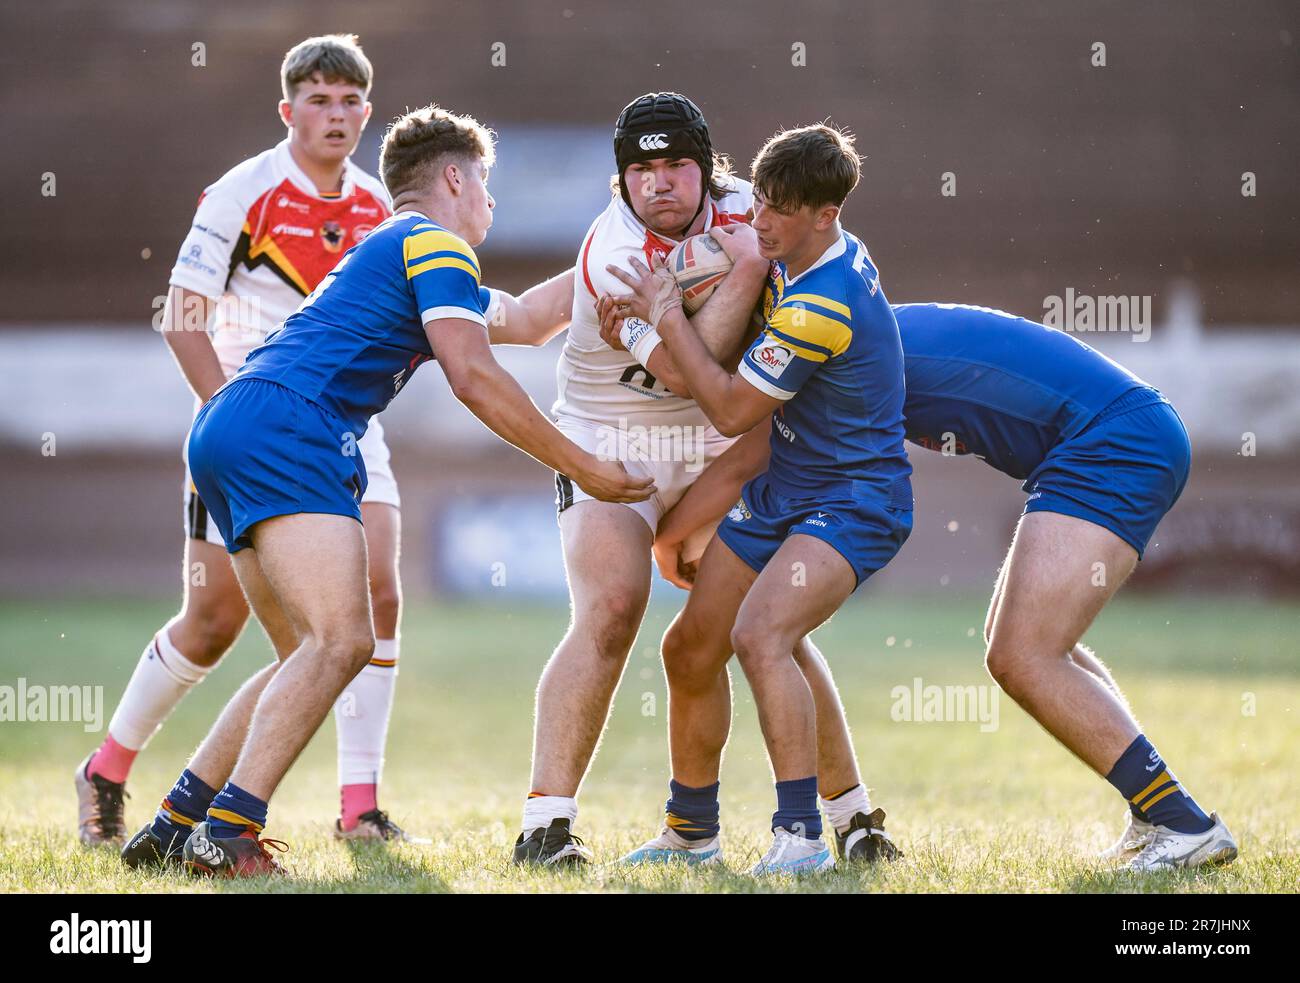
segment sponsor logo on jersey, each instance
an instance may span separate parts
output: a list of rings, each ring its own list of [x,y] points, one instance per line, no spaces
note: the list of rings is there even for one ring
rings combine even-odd
[[[284,208],[291,208],[301,212],[306,213],[310,211],[310,205],[306,203],[295,201],[286,194],[281,194],[276,201],[277,207]]]
[[[790,362],[793,354],[789,348],[774,342],[768,342],[755,351],[755,359],[771,376],[778,377],[782,374]]]
[[[323,223],[320,232],[323,244],[328,251],[337,253],[341,250],[345,237],[342,227],[337,221],[328,220]]]
[[[355,241],[359,243],[372,232],[374,227],[370,225],[358,225],[353,230],[353,236]]]
[[[356,215],[365,215],[371,217],[379,217],[380,212],[378,208],[364,206],[357,204],[353,204],[350,209],[350,213]]]
[[[640,137],[638,142],[641,150],[648,150],[665,149],[668,145],[668,139],[666,134],[661,133],[657,134],[646,134]]]
[[[194,229],[216,239],[224,244],[229,244],[230,240],[218,232],[218,231],[207,226],[196,222],[193,226]]]
[[[272,235],[275,236],[283,235],[309,238],[315,235],[314,231],[309,228],[301,226],[297,226],[286,223],[280,223],[272,228]]]
[[[180,265],[204,275],[211,276],[217,275],[217,269],[210,264],[203,261],[201,244],[195,243],[189,247],[188,252],[179,259]]]
[[[793,444],[796,439],[796,435],[790,426],[787,424],[778,416],[774,416],[773,421],[776,429],[784,439]]]
[[[625,320],[625,328],[628,333],[626,341],[626,346],[629,350],[633,347],[649,332],[653,330],[653,326],[646,322],[634,317],[630,317]]]

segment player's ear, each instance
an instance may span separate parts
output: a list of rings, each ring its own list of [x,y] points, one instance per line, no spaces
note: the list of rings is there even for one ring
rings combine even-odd
[[[462,184],[463,178],[457,165],[453,163],[448,163],[444,168],[443,175],[453,195],[459,195],[462,191]]]
[[[820,231],[830,228],[838,218],[841,208],[837,205],[825,205],[818,211],[816,222],[816,228]]]
[[[363,129],[371,116],[373,106],[368,100],[364,104],[364,111],[362,127]]]
[[[290,101],[283,99],[278,103],[278,113],[285,126],[289,128],[293,128],[293,118],[292,105]]]

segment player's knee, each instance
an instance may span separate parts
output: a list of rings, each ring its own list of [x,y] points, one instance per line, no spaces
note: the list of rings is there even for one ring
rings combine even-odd
[[[678,618],[666,631],[661,644],[662,657],[666,676],[670,687],[678,691],[693,692],[708,688],[716,679],[718,674],[712,658],[712,653],[707,652],[702,634],[692,629],[689,624]]]
[[[1014,699],[1027,691],[1030,677],[1026,660],[1010,647],[991,640],[986,647],[985,668],[990,676],[1001,689]]]
[[[761,623],[741,620],[733,627],[730,638],[732,648],[740,662],[748,669],[759,668],[779,657],[790,657],[791,647],[781,645],[772,631]]]
[[[401,599],[400,587],[396,581],[389,577],[371,584],[371,602],[373,619],[377,629],[383,629],[390,632],[395,630],[400,619]]]
[[[222,607],[198,607],[187,609],[183,616],[171,625],[168,630],[170,640],[187,660],[201,666],[215,665],[233,645],[238,638],[247,620],[247,612],[239,607],[233,610]]]
[[[372,659],[375,645],[374,635],[366,625],[363,629],[337,629],[322,634],[319,644],[318,650],[323,658],[338,666],[350,675],[355,675]]]
[[[597,652],[603,656],[621,659],[626,656],[635,639],[644,610],[645,599],[632,590],[616,590],[608,593],[595,608],[578,614],[576,626],[579,630],[586,630],[593,639]]]

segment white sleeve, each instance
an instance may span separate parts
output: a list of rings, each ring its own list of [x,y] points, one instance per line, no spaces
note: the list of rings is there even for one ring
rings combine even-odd
[[[647,365],[649,357],[662,342],[662,338],[653,325],[634,317],[624,319],[620,332],[620,339],[624,347],[635,360],[643,367]]]
[[[486,293],[486,303],[483,315],[486,323],[490,325],[496,323],[495,319],[502,314],[502,291],[494,288],[480,287],[480,299],[484,299]]]
[[[230,188],[219,182],[206,191],[197,208],[192,225],[182,244],[169,281],[171,286],[191,290],[213,299],[219,298],[225,293],[231,270],[231,261],[243,230],[246,219],[246,209]]]

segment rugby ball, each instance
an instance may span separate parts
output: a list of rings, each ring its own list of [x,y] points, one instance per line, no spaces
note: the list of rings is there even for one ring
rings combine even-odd
[[[692,315],[700,309],[732,267],[732,262],[720,245],[711,235],[704,233],[683,240],[668,254],[665,263],[682,291],[683,307],[687,316]]]

